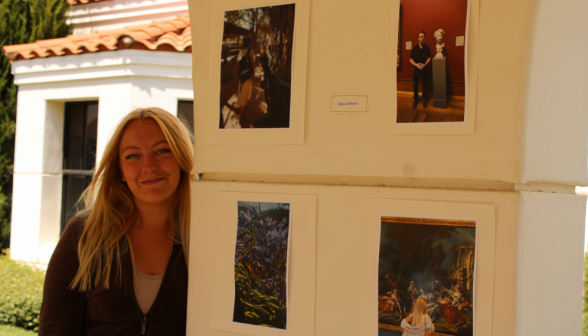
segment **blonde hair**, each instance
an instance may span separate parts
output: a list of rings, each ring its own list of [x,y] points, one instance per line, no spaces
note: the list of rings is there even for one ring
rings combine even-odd
[[[81,196],[79,202],[83,202],[85,208],[78,213],[86,217],[85,225],[78,246],[79,267],[70,287],[78,287],[80,291],[88,291],[97,286],[104,280],[104,287],[108,289],[114,260],[116,257],[118,268],[118,275],[121,276],[121,256],[128,251],[133,259],[130,239],[127,234],[130,228],[138,224],[139,215],[133,200],[133,195],[122,179],[119,160],[119,145],[123,134],[128,124],[134,121],[143,121],[149,118],[155,121],[160,127],[181,170],[181,178],[175,193],[175,198],[168,220],[168,234],[173,241],[182,245],[187,263],[189,254],[190,214],[190,174],[193,164],[193,136],[182,121],[163,109],[151,107],[134,110],[122,119],[105,148],[103,156],[96,170],[91,183]]]
[[[412,325],[415,326],[419,326],[424,319],[423,316],[424,316],[427,309],[427,307],[426,303],[422,298],[421,300],[420,298],[416,300],[413,313],[412,321]]]

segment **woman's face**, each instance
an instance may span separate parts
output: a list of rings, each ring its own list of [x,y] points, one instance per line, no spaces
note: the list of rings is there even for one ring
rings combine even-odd
[[[173,201],[172,197],[178,186],[181,174],[181,169],[176,159],[172,153],[169,145],[158,124],[151,117],[142,121],[136,120],[129,123],[124,130],[119,146],[120,165],[122,176],[122,181],[126,182],[134,197],[134,201],[137,206],[146,205],[164,205]]]

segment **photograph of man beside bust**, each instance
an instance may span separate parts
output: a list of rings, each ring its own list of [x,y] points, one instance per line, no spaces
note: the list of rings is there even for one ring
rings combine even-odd
[[[465,66],[465,42],[468,0],[448,0],[441,3],[434,0],[421,0],[415,1],[401,0],[398,41],[397,81],[397,112],[396,123],[423,123],[464,122],[466,101],[465,89],[466,85]],[[435,52],[430,50],[434,44]]]

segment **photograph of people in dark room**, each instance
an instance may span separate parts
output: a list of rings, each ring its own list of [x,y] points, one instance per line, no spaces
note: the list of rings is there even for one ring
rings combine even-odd
[[[441,2],[433,0],[401,0],[400,5],[397,53],[397,123],[446,122],[461,122],[465,121],[466,91],[465,59],[468,4],[467,0],[449,0]]]
[[[295,10],[295,4],[282,5],[225,11],[221,56],[219,125],[220,129],[290,128],[290,110]]]

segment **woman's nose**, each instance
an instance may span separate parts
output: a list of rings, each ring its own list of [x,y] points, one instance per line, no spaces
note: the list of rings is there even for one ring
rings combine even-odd
[[[156,171],[158,168],[157,162],[154,157],[153,155],[146,155],[143,167],[143,171],[148,172]]]

